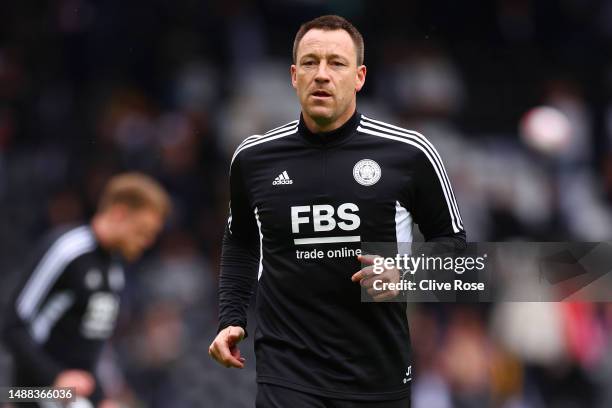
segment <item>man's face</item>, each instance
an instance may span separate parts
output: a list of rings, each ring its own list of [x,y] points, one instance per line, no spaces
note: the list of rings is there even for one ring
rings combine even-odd
[[[365,81],[366,67],[362,65],[358,67],[356,60],[356,49],[352,39],[346,31],[342,30],[325,31],[318,29],[312,29],[305,34],[298,45],[296,59],[296,64],[291,66],[292,85],[296,90],[305,117],[309,118],[322,128],[331,130],[339,126],[349,119],[356,107],[356,94],[362,87]]]
[[[147,249],[154,243],[163,226],[164,219],[158,211],[148,208],[134,210],[129,208],[116,224],[117,230],[119,237],[119,248],[125,258],[129,261],[133,261],[139,258],[143,253]]]

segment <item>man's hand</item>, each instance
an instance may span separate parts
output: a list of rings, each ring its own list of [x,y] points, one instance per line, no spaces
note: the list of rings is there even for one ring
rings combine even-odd
[[[395,298],[400,292],[399,290],[374,290],[374,281],[378,280],[382,281],[376,286],[382,289],[382,283],[399,283],[401,272],[396,268],[385,268],[383,265],[379,266],[385,270],[381,274],[376,274],[373,269],[374,259],[379,258],[377,255],[360,255],[356,258],[363,264],[368,265],[354,274],[350,279],[354,282],[359,282],[362,287],[367,289],[367,293],[372,297],[374,301],[383,301]]]
[[[61,371],[54,381],[53,387],[64,388],[69,388],[74,387],[76,395],[86,397],[90,395],[94,391],[95,385],[95,379],[90,373],[84,370],[72,369]]]
[[[245,332],[242,327],[234,326],[229,326],[220,331],[212,343],[209,348],[209,355],[220,364],[228,368],[232,367],[239,368],[244,368],[245,358],[241,357],[241,354],[237,344],[244,338]]]

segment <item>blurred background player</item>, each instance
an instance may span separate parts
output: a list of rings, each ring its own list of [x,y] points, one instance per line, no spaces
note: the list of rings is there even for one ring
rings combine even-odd
[[[119,296],[124,286],[123,263],[136,261],[155,241],[170,210],[170,200],[164,189],[152,178],[140,173],[124,173],[111,178],[100,197],[98,209],[90,223],[53,232],[42,243],[26,267],[28,272],[15,294],[4,327],[4,337],[14,359],[14,386],[42,386],[75,387],[77,395],[88,397],[100,407],[117,406],[105,398],[104,393],[94,375],[94,370],[105,340],[112,335],[119,309]]]

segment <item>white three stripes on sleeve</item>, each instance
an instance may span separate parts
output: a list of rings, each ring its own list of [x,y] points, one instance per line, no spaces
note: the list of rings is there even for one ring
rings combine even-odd
[[[57,280],[68,264],[78,257],[93,250],[96,245],[94,237],[89,227],[80,227],[66,233],[57,240],[49,249],[45,254],[26,283],[16,302],[17,312],[20,317],[26,321],[31,320],[35,312],[53,285]]]
[[[34,339],[39,343],[43,343],[47,340],[52,329],[57,322],[64,314],[75,302],[75,295],[69,291],[63,291],[63,292],[52,295],[32,322],[30,328],[31,333]]]
[[[464,229],[463,224],[452,188],[441,159],[438,153],[431,143],[422,135],[416,132],[411,131],[389,124],[362,116],[358,131],[376,136],[399,141],[409,144],[416,147],[424,153],[431,163],[439,179],[449,211],[449,214],[452,222],[453,230],[456,233]]]
[[[299,122],[295,121],[275,130],[269,132],[264,135],[254,135],[247,138],[239,145],[232,157],[231,164],[235,160],[236,156],[243,150],[248,148],[265,142],[270,141],[287,136],[291,134],[297,133],[298,127],[298,123]]]
[[[296,120],[283,125],[273,129],[267,132],[263,135],[253,135],[246,138],[241,142],[237,149],[248,143],[267,136],[271,136],[280,133],[298,126],[298,121]]]

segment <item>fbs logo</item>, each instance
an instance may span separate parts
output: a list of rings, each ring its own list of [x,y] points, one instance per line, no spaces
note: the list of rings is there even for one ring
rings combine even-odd
[[[300,224],[311,224],[315,232],[324,232],[331,231],[337,228],[346,231],[352,231],[357,229],[360,225],[360,218],[358,214],[359,209],[357,205],[353,203],[343,203],[336,209],[331,205],[324,204],[322,205],[291,206],[291,211],[292,233],[300,233]]]
[[[287,171],[283,171],[280,175],[276,177],[272,183],[272,185],[286,185],[293,184],[293,180],[288,175]]]

